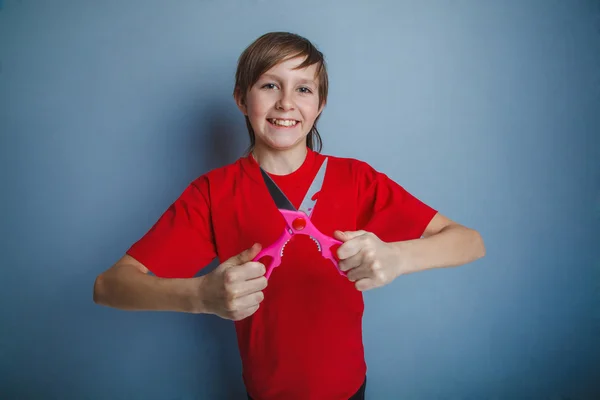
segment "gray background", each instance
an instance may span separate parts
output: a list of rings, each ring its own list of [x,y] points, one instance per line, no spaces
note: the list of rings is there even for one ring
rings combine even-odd
[[[487,258],[460,268],[430,271],[403,277],[386,287],[366,293],[365,342],[369,368],[369,399],[588,399],[600,397],[600,240],[596,227],[600,219],[600,4],[596,1],[257,1],[49,1],[5,0],[0,3],[0,259],[1,263],[0,394],[9,399],[204,399],[244,398],[233,325],[216,317],[163,313],[129,313],[97,306],[91,301],[94,278],[121,256],[131,243],[143,234],[194,177],[236,159],[247,145],[245,124],[231,97],[235,63],[241,51],[260,34],[273,30],[295,31],[311,39],[326,55],[331,78],[331,94],[320,124],[326,153],[363,159],[445,214],[481,232],[487,244]]]

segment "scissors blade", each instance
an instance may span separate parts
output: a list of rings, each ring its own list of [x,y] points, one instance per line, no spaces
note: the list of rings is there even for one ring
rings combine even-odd
[[[265,171],[261,168],[261,172],[264,181],[270,194],[274,201],[277,208],[282,209],[293,211],[297,211],[297,210],[281,190]]]
[[[327,157],[322,164],[320,168],[306,194],[302,202],[300,207],[300,211],[304,212],[308,217],[310,217],[314,209],[316,202],[317,201],[312,198],[321,190],[327,165]]]

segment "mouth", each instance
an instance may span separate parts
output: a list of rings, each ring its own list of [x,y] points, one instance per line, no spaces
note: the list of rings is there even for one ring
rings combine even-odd
[[[285,119],[267,118],[267,121],[272,125],[278,128],[291,128],[297,125],[299,121],[291,119]]]

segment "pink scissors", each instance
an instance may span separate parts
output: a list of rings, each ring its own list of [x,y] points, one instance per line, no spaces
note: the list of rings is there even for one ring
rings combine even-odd
[[[343,243],[320,232],[313,224],[310,220],[317,200],[313,200],[313,196],[321,190],[327,164],[327,159],[325,159],[306,194],[298,211],[266,172],[261,167],[261,172],[266,185],[278,209],[285,219],[286,227],[279,238],[275,242],[263,249],[252,261],[257,261],[263,257],[268,256],[272,257],[272,262],[267,266],[265,275],[268,280],[274,268],[280,266],[285,246],[289,241],[293,235],[300,234],[309,236],[316,244],[323,257],[332,261],[340,274],[346,276],[345,272],[339,269],[338,261],[332,252],[332,247]]]

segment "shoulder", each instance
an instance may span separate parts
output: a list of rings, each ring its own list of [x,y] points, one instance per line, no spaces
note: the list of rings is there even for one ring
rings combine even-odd
[[[224,192],[224,188],[229,188],[229,193],[233,183],[241,168],[239,159],[229,164],[215,168],[198,175],[186,184],[175,201],[175,203],[198,204],[209,204],[213,202],[214,196],[220,192]]]
[[[241,175],[242,168],[242,159],[240,158],[233,162],[210,170],[200,175],[193,179],[190,185],[199,188],[207,189],[210,186],[229,184],[239,176]]]
[[[319,156],[328,159],[328,166],[331,165],[336,174],[343,174],[357,181],[371,180],[383,177],[388,178],[385,174],[379,171],[367,162],[353,157],[336,156],[327,154],[322,154]]]
[[[242,156],[233,162],[210,170],[198,176],[192,180],[185,191],[191,191],[196,193],[196,197],[200,197],[206,202],[210,204],[219,204],[237,194],[247,194],[251,188],[251,182],[248,171],[248,160]]]
[[[352,186],[359,197],[367,196],[386,196],[392,192],[403,197],[407,192],[403,185],[396,181],[386,173],[376,168],[366,161],[351,157],[345,157],[325,155],[330,161],[332,166],[336,165],[332,170],[336,181],[341,182]]]

